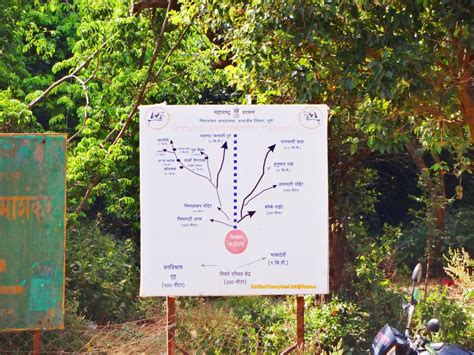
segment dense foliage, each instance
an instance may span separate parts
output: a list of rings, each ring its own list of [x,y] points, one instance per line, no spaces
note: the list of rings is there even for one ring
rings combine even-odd
[[[137,107],[141,104],[166,102],[170,104],[242,103],[247,93],[258,103],[327,103],[331,109],[329,140],[330,202],[331,288],[340,295],[327,304],[307,310],[310,333],[319,335],[318,345],[327,350],[335,348],[342,337],[345,350],[365,348],[377,329],[386,322],[397,324],[403,294],[394,286],[417,261],[425,261],[432,276],[443,277],[444,254],[451,248],[465,248],[468,254],[474,253],[474,182],[472,175],[474,124],[474,18],[470,1],[344,1],[262,0],[242,1],[186,0],[132,14],[129,0],[51,0],[47,1],[1,0],[0,5],[0,132],[64,132],[68,134],[68,234],[67,297],[77,313],[99,323],[143,317],[155,306],[138,298],[139,200]],[[288,304],[248,299],[214,305],[218,311],[232,307],[235,318],[274,328],[276,336],[260,339],[276,349],[285,344],[288,327]],[[467,342],[472,331],[472,295],[458,303],[445,293],[434,293],[420,310],[421,318],[440,311],[447,327],[442,334],[448,340]],[[190,309],[197,305],[182,304]]]

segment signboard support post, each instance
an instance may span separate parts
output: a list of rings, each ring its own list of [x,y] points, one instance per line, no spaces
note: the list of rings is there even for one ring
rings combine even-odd
[[[34,355],[38,355],[41,353],[42,343],[42,334],[41,330],[35,330],[33,336],[33,353]]]
[[[304,344],[304,296],[297,296],[296,300],[297,302],[297,307],[296,311],[297,315],[297,349],[302,350],[303,350]]]
[[[295,350],[299,353],[303,353],[304,347],[304,296],[296,296],[296,314],[297,318],[296,320],[297,332],[296,336],[297,340],[296,343],[290,346],[282,351],[281,355],[289,354]]]
[[[171,296],[166,296],[167,312],[167,355],[175,355],[176,351],[176,341],[175,337],[176,319],[176,308],[175,304],[176,298]]]

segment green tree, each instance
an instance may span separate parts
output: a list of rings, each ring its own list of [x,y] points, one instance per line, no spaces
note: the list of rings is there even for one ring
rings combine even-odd
[[[73,240],[70,250],[68,296],[81,304],[79,311],[97,320],[106,321],[107,314],[115,319],[123,319],[127,313],[125,299],[134,303],[138,290],[130,280],[138,269],[137,254],[132,252],[138,245],[139,212],[138,197],[138,123],[137,110],[139,105],[166,101],[171,104],[204,102],[215,99],[225,101],[228,97],[224,74],[214,72],[210,41],[193,25],[195,15],[189,12],[182,14],[171,9],[173,4],[164,8],[146,9],[135,15],[130,15],[130,0],[79,0],[69,1],[54,0],[26,2],[2,2],[0,9],[1,22],[0,29],[9,35],[1,43],[1,49],[11,56],[0,56],[0,132],[68,132],[68,232]],[[94,235],[81,232],[87,240],[82,242],[74,231],[79,224],[96,225],[114,235],[94,242]],[[97,263],[90,263],[87,254],[82,253],[84,247],[91,249],[104,247],[109,253]],[[100,280],[108,265],[115,266],[125,259],[130,268],[119,274]],[[128,285],[124,300],[116,286],[115,281]],[[100,312],[88,298],[91,294],[105,312]],[[105,293],[112,302],[108,304],[101,294]],[[86,274],[94,278],[88,281]],[[119,250],[115,257],[113,249]],[[97,230],[95,235],[103,236]],[[97,294],[96,288],[103,290]],[[116,307],[116,312],[108,312]]]
[[[350,256],[346,240],[348,223],[355,201],[346,202],[353,190],[352,185],[362,164],[375,151],[383,153],[409,153],[420,172],[431,176],[426,187],[432,197],[431,210],[439,230],[444,230],[444,211],[446,202],[443,176],[448,172],[459,176],[470,169],[470,161],[465,153],[470,147],[469,127],[472,123],[463,93],[471,80],[472,63],[466,57],[470,57],[474,47],[473,20],[469,2],[424,1],[357,2],[347,1],[332,2],[310,1],[211,1],[199,2],[201,14],[199,25],[202,31],[216,34],[219,40],[214,49],[217,55],[230,63],[225,69],[229,81],[242,91],[254,95],[259,103],[327,103],[331,108],[329,163],[331,172],[330,229],[332,277],[334,287],[341,286],[344,263]],[[442,160],[439,153],[446,153],[451,159]],[[190,9],[197,5],[187,3]]]
[[[468,153],[472,138],[472,84],[473,16],[469,1],[384,1],[378,2],[278,0],[225,1],[203,0],[137,2],[131,10],[129,0],[16,1],[4,0],[0,6],[0,129],[4,132],[25,131],[56,131],[69,133],[68,204],[71,224],[88,216],[97,219],[102,227],[118,235],[136,236],[138,229],[138,132],[137,109],[140,104],[165,102],[170,103],[242,102],[245,94],[251,94],[258,103],[326,103],[332,108],[329,134],[331,278],[334,289],[343,286],[345,262],[355,258],[346,238],[349,230],[358,224],[353,221],[373,212],[376,197],[370,187],[376,176],[364,165],[375,153],[409,155],[417,168],[425,190],[426,219],[434,226],[428,251],[445,229],[446,177],[451,174],[458,180],[472,168]]]

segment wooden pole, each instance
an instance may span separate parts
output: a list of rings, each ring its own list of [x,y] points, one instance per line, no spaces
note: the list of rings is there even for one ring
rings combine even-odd
[[[279,355],[286,355],[291,353],[296,350],[299,354],[304,352],[304,296],[296,296],[296,317],[297,315],[296,324],[297,330],[296,332],[297,338],[295,343],[284,350]]]
[[[175,302],[176,298],[172,296],[166,296],[167,308],[167,355],[175,355],[176,353],[175,326],[176,328],[176,309]]]
[[[33,336],[33,353],[34,355],[38,355],[41,354],[42,349],[42,335],[41,330],[35,330]]]
[[[304,348],[304,296],[297,296],[296,300],[297,302],[297,306],[296,310],[297,316],[297,346],[298,350],[303,350]]]

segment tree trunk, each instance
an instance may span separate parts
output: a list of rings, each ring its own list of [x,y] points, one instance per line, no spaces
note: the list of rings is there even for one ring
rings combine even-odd
[[[329,285],[331,291],[338,291],[346,286],[346,280],[344,271],[347,257],[347,238],[341,224],[335,215],[335,204],[334,197],[330,195],[329,206],[329,272],[330,280]]]
[[[445,233],[445,223],[446,201],[446,192],[444,178],[444,174],[440,169],[437,174],[438,178],[438,186],[434,186],[437,192],[435,196],[436,200],[436,207],[434,212],[435,214],[435,223],[438,230],[443,234]],[[439,164],[441,162],[440,157],[436,154],[432,152],[432,156],[435,162]]]
[[[338,144],[332,143],[339,140],[334,137],[334,132],[330,124],[328,130],[328,164],[330,180],[329,183],[329,238],[329,287],[331,291],[338,291],[345,287],[344,276],[344,271],[346,263],[346,252],[348,247],[347,238],[341,223],[336,213],[338,202],[338,189],[340,188],[341,180],[339,171],[341,170],[340,158],[337,145]]]
[[[353,176],[352,172],[359,167],[361,162],[371,153],[367,150],[360,149],[356,155],[347,157],[339,154],[340,148],[336,143],[331,143],[340,141],[332,137],[331,126],[328,131],[329,135],[329,154],[328,158],[329,168],[331,178],[330,182],[329,207],[329,259],[330,291],[336,291],[349,287],[350,276],[346,272],[346,265],[353,262],[353,255],[348,242],[346,229],[342,221],[345,213],[342,209],[345,206],[340,206],[340,202],[341,197],[347,189],[347,185],[352,186],[353,182]]]
[[[428,233],[426,245],[427,261],[425,284],[425,292],[426,294],[427,281],[435,259],[435,254],[439,249],[440,238],[435,238],[435,234],[445,234],[445,217],[446,199],[445,190],[444,175],[440,170],[437,175],[438,180],[436,185],[432,181],[428,180],[428,188],[433,197],[433,203],[431,211],[426,212],[433,215],[429,218],[432,218],[436,229],[436,233],[430,226]],[[423,158],[422,153],[420,153],[413,142],[409,141],[406,145],[407,150],[410,156],[413,160],[417,168],[420,173],[429,168]],[[440,163],[440,157],[436,154],[431,154],[435,162]]]
[[[435,223],[437,228],[441,233],[445,233],[445,211],[446,199],[444,177],[444,175],[440,170],[437,175],[438,177],[438,184],[436,185],[430,182],[428,187],[433,195],[434,203],[434,207],[433,212]],[[405,145],[410,156],[413,160],[419,172],[421,173],[428,168],[428,167],[424,160],[422,155],[417,149],[413,142],[409,142]],[[440,163],[440,157],[436,154],[432,154],[433,159],[436,163]]]
[[[464,120],[469,127],[470,128],[471,142],[474,143],[474,83],[472,66],[471,64],[474,60],[474,54],[469,51],[468,49],[463,47],[462,43],[459,39],[456,41],[457,49],[457,55],[461,70],[460,75],[460,80],[458,92],[458,96],[461,104],[461,110]]]

